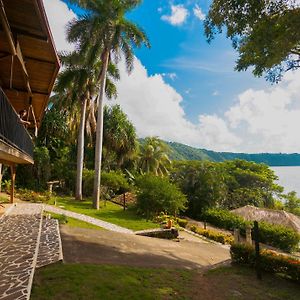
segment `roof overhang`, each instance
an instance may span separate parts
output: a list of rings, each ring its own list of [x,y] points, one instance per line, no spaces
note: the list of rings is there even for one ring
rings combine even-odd
[[[0,0],[0,83],[9,100],[17,112],[23,109],[28,109],[32,103],[37,124],[39,126],[49,99],[54,83],[60,67],[59,59],[55,47],[42,0]]]

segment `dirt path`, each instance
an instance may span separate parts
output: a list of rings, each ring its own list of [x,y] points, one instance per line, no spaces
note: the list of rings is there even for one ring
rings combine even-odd
[[[138,236],[131,234],[125,234],[114,232],[69,227],[65,226],[61,226],[61,232],[64,256],[64,260],[68,263],[87,263],[112,264],[151,267],[164,267],[187,268],[192,269],[202,267],[208,267],[225,261],[230,259],[229,250],[218,245],[210,243],[194,237],[190,237],[186,232],[187,237],[182,239],[178,242],[166,240]]]

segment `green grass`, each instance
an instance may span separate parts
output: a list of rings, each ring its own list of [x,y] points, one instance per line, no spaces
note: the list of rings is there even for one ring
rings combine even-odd
[[[264,274],[262,281],[258,281],[253,270],[237,266],[223,267],[209,271],[203,275],[193,270],[178,270],[158,268],[143,268],[123,266],[64,264],[58,264],[36,270],[31,299],[36,300],[64,299],[73,300],[96,300],[100,299],[111,300],[129,300],[141,299],[145,300],[186,299],[207,299],[211,300],[218,299],[255,299],[259,300],[280,299],[298,300],[300,295],[299,285],[276,276]]]
[[[74,218],[68,217],[63,217],[62,215],[53,213],[45,212],[47,215],[50,214],[52,218],[57,219],[61,225],[62,224],[72,227],[75,227],[91,229],[104,230],[103,228],[86,222]],[[65,222],[66,221],[68,222]]]
[[[92,208],[92,204],[91,200],[77,201],[70,197],[55,197],[58,206],[62,206],[66,209],[72,211],[83,214],[115,224],[135,231],[149,229],[154,228],[158,228],[159,224],[148,221],[142,217],[138,216],[133,208],[129,208],[124,211],[122,206],[115,204],[111,202],[107,201],[105,207],[103,201],[101,201],[100,210],[98,211]]]
[[[127,300],[168,299],[189,299],[181,296],[188,290],[187,284],[191,279],[193,272],[161,269],[151,269],[131,267],[117,266],[89,265],[62,264],[60,265],[53,265],[36,271],[34,283],[31,298],[33,300],[63,299],[74,300],[95,300],[99,299],[112,300]]]

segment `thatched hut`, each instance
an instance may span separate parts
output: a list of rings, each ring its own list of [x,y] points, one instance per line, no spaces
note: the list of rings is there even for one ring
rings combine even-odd
[[[234,212],[233,213],[242,217],[247,220],[252,221],[256,220],[257,221],[264,221],[272,224],[281,225],[291,228],[296,231],[300,233],[300,218],[293,214],[287,212],[283,210],[275,210],[263,208],[259,208],[252,206],[248,205],[231,211]]]

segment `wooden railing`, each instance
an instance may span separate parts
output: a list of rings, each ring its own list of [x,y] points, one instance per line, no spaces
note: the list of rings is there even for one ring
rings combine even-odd
[[[20,119],[18,115],[7,98],[5,94],[0,87],[0,140],[4,141],[8,144],[16,148],[22,152],[28,155],[32,158],[33,156],[33,143],[31,138],[28,132],[24,126],[20,121]]]

